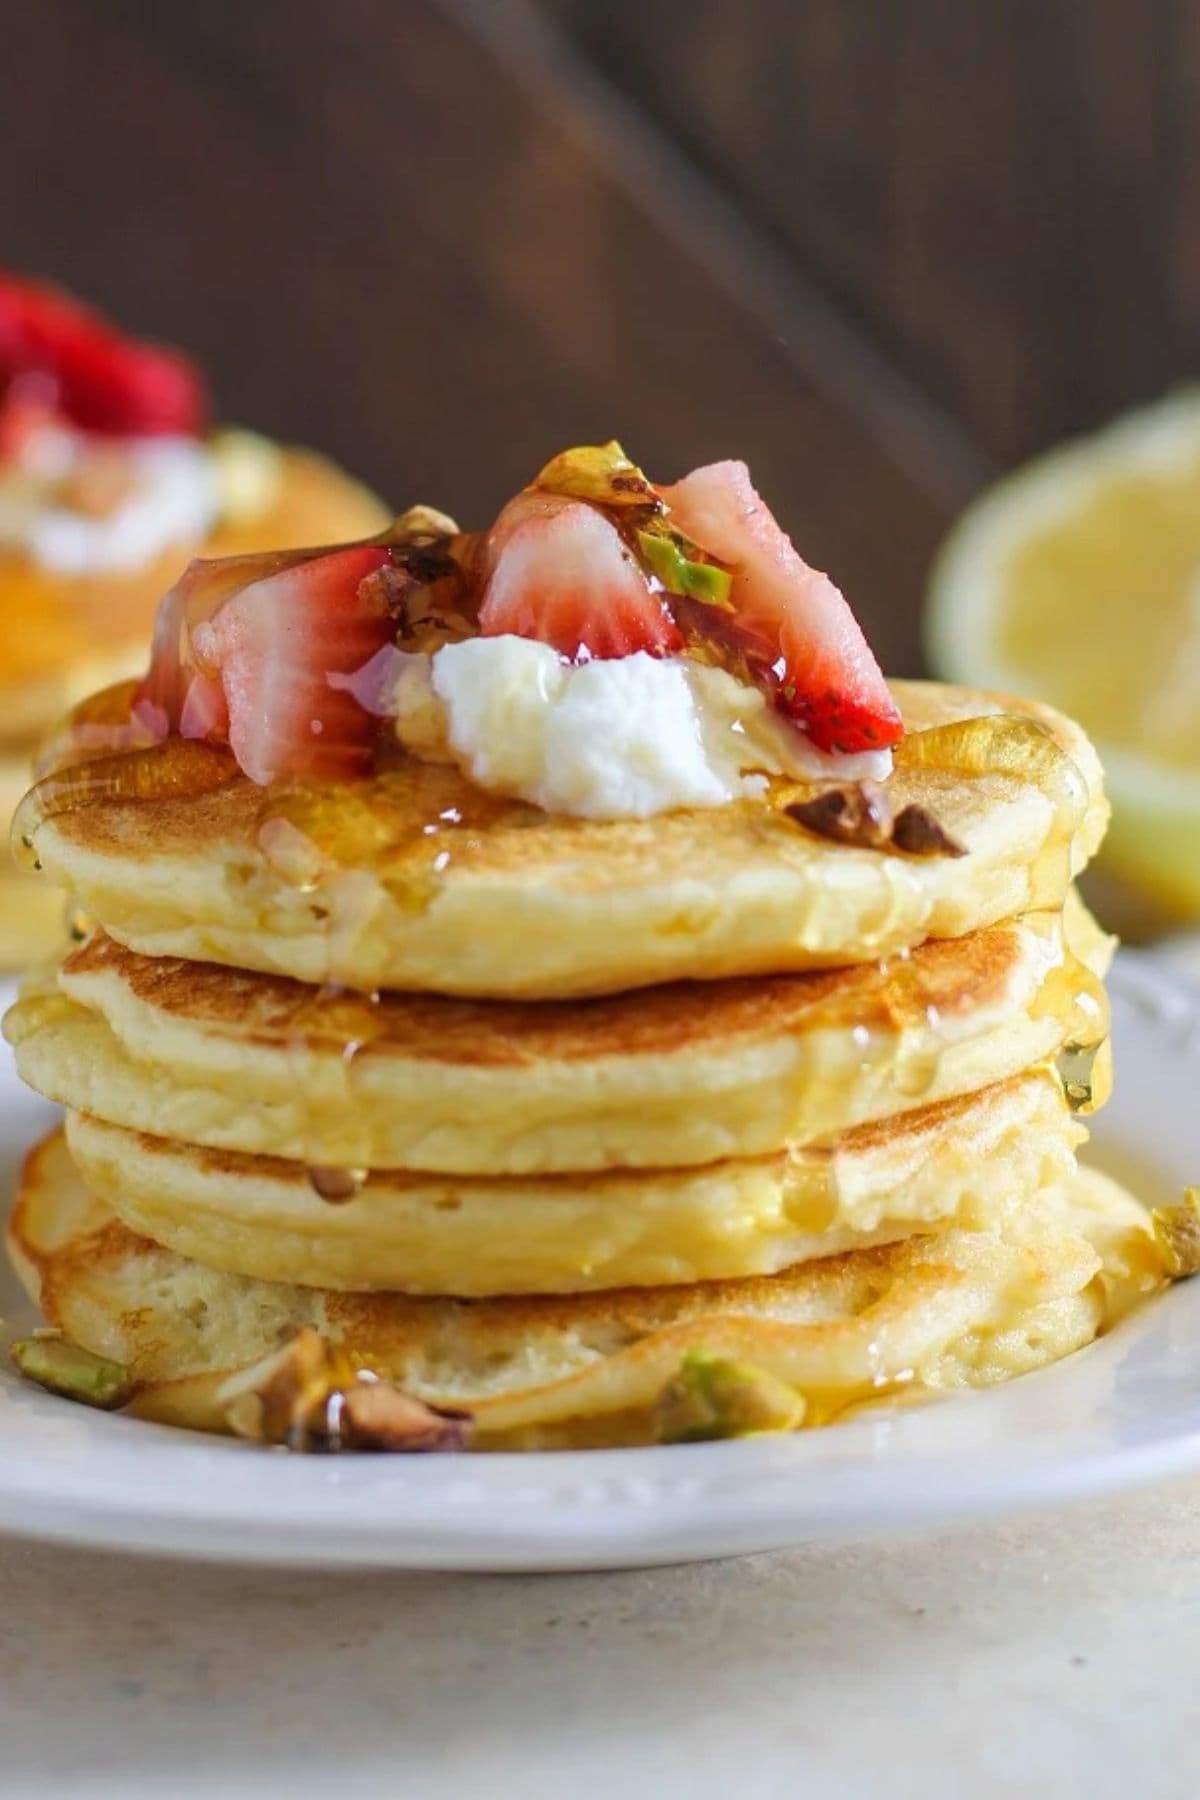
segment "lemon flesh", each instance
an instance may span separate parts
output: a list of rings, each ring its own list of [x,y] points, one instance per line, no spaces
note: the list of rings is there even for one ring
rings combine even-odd
[[[1115,816],[1104,856],[1109,868],[1176,917],[1200,918],[1200,390],[1189,390],[1118,421],[1103,432],[1050,452],[997,485],[969,508],[946,541],[932,576],[928,618],[928,651],[940,674],[1046,700],[1076,717],[1096,740],[1107,769]]]

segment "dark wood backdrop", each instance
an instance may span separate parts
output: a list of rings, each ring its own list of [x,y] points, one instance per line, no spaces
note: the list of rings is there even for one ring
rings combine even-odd
[[[935,542],[962,501],[996,470],[1191,371],[1200,350],[1199,6],[1180,0],[304,0],[0,0],[1,258],[76,286],[137,328],[184,342],[210,367],[226,415],[324,445],[400,503],[423,497],[476,522],[559,445],[615,434],[664,475],[717,455],[742,453],[804,550],[849,590],[892,669],[916,664],[921,586]]]

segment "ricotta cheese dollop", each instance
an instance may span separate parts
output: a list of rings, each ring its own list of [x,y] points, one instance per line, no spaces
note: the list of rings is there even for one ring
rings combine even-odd
[[[771,708],[765,696],[722,670],[684,658],[657,659],[646,654],[569,664],[544,643],[499,635],[446,645],[432,655],[399,655],[383,704],[404,747],[427,760],[455,762],[480,787],[529,801],[547,811],[594,819],[640,818],[680,808],[712,807],[763,794],[770,775],[851,780],[886,777],[892,765],[889,751],[853,756],[823,755]]]

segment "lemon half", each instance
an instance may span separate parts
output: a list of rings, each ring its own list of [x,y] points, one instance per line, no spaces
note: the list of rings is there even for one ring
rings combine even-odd
[[[1200,389],[1188,389],[1037,459],[989,490],[968,508],[938,554],[930,585],[926,640],[932,663],[948,679],[1039,697],[1075,716],[1095,739],[1105,764],[1115,814],[1103,857],[1109,869],[1176,918],[1200,918]]]

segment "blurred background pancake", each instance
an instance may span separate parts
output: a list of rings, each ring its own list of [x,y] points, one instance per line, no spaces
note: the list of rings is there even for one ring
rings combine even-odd
[[[0,612],[7,623],[0,646],[0,820],[7,822],[18,790],[26,786],[38,743],[74,701],[145,666],[149,633],[157,605],[190,559],[356,538],[380,528],[386,511],[364,487],[314,452],[281,447],[243,430],[210,430],[208,394],[198,370],[177,352],[132,340],[99,314],[47,284],[0,272]],[[35,890],[0,852],[0,965],[17,966],[46,951],[63,933],[62,909],[45,886]]]

